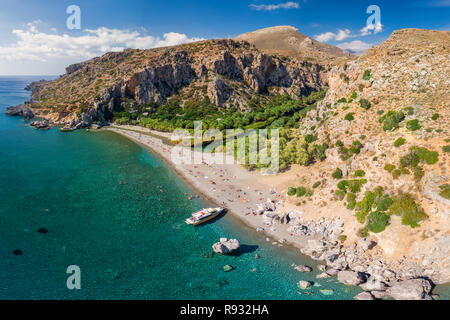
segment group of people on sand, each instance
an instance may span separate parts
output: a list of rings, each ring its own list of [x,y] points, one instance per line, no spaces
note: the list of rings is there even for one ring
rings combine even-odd
[[[194,178],[206,180],[209,184],[214,197],[220,202],[223,207],[233,206],[236,205],[236,211],[242,211],[237,203],[241,202],[245,204],[252,203],[252,199],[259,203],[264,201],[264,192],[255,189],[253,194],[249,193],[252,191],[250,186],[248,186],[246,191],[236,187],[230,181],[236,181],[237,176],[231,174],[224,168],[203,161],[199,164],[193,166],[193,169],[188,168],[180,168],[188,175]],[[162,156],[167,158],[170,154],[170,146],[167,146],[160,140],[147,135],[131,131],[124,131],[125,134],[135,139],[141,143],[150,147],[161,154]],[[246,216],[252,215],[257,216],[255,209],[247,206],[243,212]],[[275,195],[275,191],[271,189],[271,196]],[[209,178],[216,175],[217,179]],[[218,189],[221,192],[217,193]],[[278,194],[276,197],[280,197]]]

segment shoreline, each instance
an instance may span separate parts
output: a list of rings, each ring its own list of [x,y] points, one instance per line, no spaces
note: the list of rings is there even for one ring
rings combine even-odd
[[[361,239],[349,246],[342,245],[338,240],[342,232],[343,223],[339,218],[331,221],[323,218],[318,222],[303,220],[304,212],[292,211],[287,213],[280,193],[258,180],[259,173],[247,171],[238,164],[212,166],[204,162],[198,165],[175,164],[171,157],[172,147],[164,144],[157,136],[166,139],[169,134],[154,132],[146,128],[135,127],[131,130],[115,126],[104,129],[119,134],[145,147],[164,162],[195,191],[205,199],[227,208],[229,213],[257,232],[263,232],[268,242],[274,239],[272,244],[281,247],[288,245],[300,250],[298,254],[321,263],[319,270],[324,272],[316,278],[328,278],[337,276],[340,283],[360,287],[365,291],[354,298],[358,300],[370,300],[390,298],[407,299],[409,290],[424,291],[414,299],[431,300],[439,297],[432,294],[433,284],[420,267],[414,264],[386,263],[380,254],[376,243],[369,239]],[[266,211],[256,213],[255,208],[260,209],[266,205]],[[401,294],[391,293],[391,289],[395,291],[398,286]],[[270,199],[269,206],[274,205],[268,210],[266,199]],[[348,276],[353,279],[343,279]],[[293,212],[295,217],[290,216]]]
[[[259,173],[247,171],[238,164],[231,165],[218,165],[212,170],[218,170],[223,175],[222,179],[228,179],[237,178],[236,174],[241,174],[245,177],[238,182],[224,181],[220,182],[215,179],[216,196],[220,191],[227,190],[220,195],[226,195],[224,199],[226,203],[227,213],[232,215],[255,232],[260,232],[269,238],[280,247],[287,245],[291,246],[297,249],[302,249],[305,247],[304,242],[308,241],[311,237],[292,237],[287,230],[289,226],[280,224],[275,228],[267,228],[261,215],[248,214],[256,208],[258,204],[263,204],[269,199],[276,200],[281,198],[280,193],[270,194],[270,186],[247,180],[249,178],[255,178]],[[146,132],[139,133],[137,128],[133,130],[114,127],[107,127],[101,130],[113,132],[131,140],[136,143],[149,150],[171,168],[176,175],[180,178],[200,197],[218,206],[224,206],[224,203],[209,193],[206,187],[199,182],[204,181],[209,181],[213,177],[205,176],[209,179],[204,179],[205,175],[211,173],[211,169],[205,172],[205,164],[199,165],[188,165],[184,164],[178,165],[173,162],[170,157],[170,152],[163,152],[173,148],[165,144],[157,136],[165,133],[156,133],[149,129],[143,128]],[[239,203],[244,197],[238,195],[245,193],[248,201],[243,203]],[[203,181],[200,175],[193,173],[194,170],[203,175]],[[229,185],[233,186],[232,191],[228,190]],[[141,140],[137,136],[147,137]],[[257,228],[263,228],[263,230],[258,231]],[[258,193],[256,199],[254,193]],[[241,189],[243,192],[236,192]],[[310,259],[309,255],[304,256]],[[243,181],[248,182],[243,185]],[[253,194],[249,192],[253,190]],[[300,251],[299,254],[304,255]],[[167,137],[160,137],[167,139]],[[150,141],[154,143],[147,143]],[[257,184],[256,188],[253,186]]]

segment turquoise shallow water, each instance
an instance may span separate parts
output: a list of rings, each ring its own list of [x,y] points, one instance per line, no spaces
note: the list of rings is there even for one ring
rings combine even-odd
[[[22,88],[33,78],[0,78],[0,299],[350,299],[361,291],[357,288],[343,286],[332,279],[319,281],[320,287],[313,287],[310,295],[298,294],[297,282],[304,279],[314,281],[317,273],[302,274],[292,269],[292,264],[305,263],[316,267],[315,262],[300,256],[297,249],[288,248],[279,249],[266,242],[265,237],[244,226],[230,215],[215,222],[198,228],[185,225],[183,221],[189,213],[209,204],[203,200],[188,201],[187,197],[193,193],[163,162],[141,147],[120,136],[106,132],[97,133],[82,131],[64,134],[56,130],[38,131],[26,125],[26,120],[4,116],[5,107],[23,102],[29,95]],[[212,255],[211,245],[223,236],[238,238],[245,246],[245,252],[239,256],[227,257]],[[81,269],[82,290],[71,291],[66,288],[66,270],[69,265],[78,265]],[[229,273],[222,272],[222,266],[232,264],[236,269]],[[319,289],[334,289],[333,296],[324,296]],[[16,249],[22,250],[24,255],[16,256],[11,253]],[[37,233],[40,228],[49,229],[47,234]],[[255,260],[255,253],[262,257]]]

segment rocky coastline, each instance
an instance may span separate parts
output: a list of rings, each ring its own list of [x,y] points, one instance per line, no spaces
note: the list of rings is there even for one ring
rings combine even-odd
[[[284,224],[292,237],[307,237],[302,243],[301,253],[308,256],[317,261],[323,261],[326,265],[320,265],[319,270],[323,272],[316,277],[319,279],[336,277],[339,282],[348,285],[360,286],[365,292],[354,298],[358,300],[394,299],[399,300],[432,300],[439,297],[431,293],[435,285],[429,272],[419,265],[408,261],[406,259],[391,263],[383,261],[381,254],[377,249],[377,243],[369,238],[365,238],[349,245],[343,245],[342,232],[343,224],[339,218],[331,220],[323,218],[318,221],[309,221],[302,218],[304,212],[296,211],[279,214],[282,210],[283,201],[276,202],[269,200],[265,204],[257,206],[256,211],[263,219],[264,227],[258,227],[257,231],[262,231],[267,227],[273,231]],[[312,267],[304,266],[299,266],[295,268],[301,272],[306,272]],[[278,241],[285,243],[285,238]]]
[[[381,252],[377,251],[377,243],[369,238],[361,239],[357,242],[349,245],[344,245],[342,239],[343,222],[338,218],[331,220],[323,218],[318,221],[310,221],[303,218],[303,212],[299,211],[283,212],[284,201],[280,200],[276,201],[270,200],[262,204],[257,204],[253,212],[262,218],[262,226],[258,227],[256,231],[261,232],[267,229],[274,231],[280,226],[284,226],[292,238],[299,237],[307,240],[302,242],[300,252],[317,261],[324,261],[326,265],[321,266],[322,272],[317,278],[328,278],[336,276],[339,282],[349,285],[359,285],[365,292],[354,298],[358,300],[371,300],[391,298],[402,300],[431,300],[438,297],[431,292],[434,287],[433,275],[439,271],[427,269],[405,258],[393,263],[383,261]],[[12,116],[21,116],[29,120],[35,116],[30,108],[26,104],[7,108],[6,114]],[[216,252],[223,254],[238,250],[230,247],[227,239],[223,239],[213,247]],[[70,122],[65,124],[77,129],[92,127],[98,129],[109,124],[104,122],[100,125],[95,124]],[[30,124],[38,129],[47,129],[57,124],[48,120],[35,121]],[[283,244],[289,242],[281,237],[278,242]]]

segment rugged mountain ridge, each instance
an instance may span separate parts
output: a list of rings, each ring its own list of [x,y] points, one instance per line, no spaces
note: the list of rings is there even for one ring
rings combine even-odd
[[[292,57],[302,57],[312,61],[323,61],[321,62],[332,61],[344,57],[351,57],[350,53],[339,48],[338,47],[322,43],[299,32],[296,28],[289,26],[276,26],[255,31],[243,34],[235,38],[235,40],[246,41],[253,45],[258,49],[270,54],[284,55]]]
[[[378,245],[379,252],[371,258],[370,263],[362,261],[353,264],[360,271],[366,271],[371,264],[377,264],[382,269],[398,270],[405,278],[419,276],[429,277],[436,283],[450,282],[450,200],[442,190],[448,190],[450,182],[449,130],[450,126],[449,90],[450,32],[415,29],[396,30],[384,43],[369,50],[356,60],[332,68],[328,75],[329,87],[325,98],[318,105],[317,110],[311,111],[299,127],[304,133],[317,135],[319,140],[329,140],[330,147],[326,152],[327,160],[311,167],[303,177],[310,186],[326,177],[327,181],[315,189],[311,202],[297,206],[295,198],[288,199],[293,208],[303,210],[307,218],[325,217],[330,219],[339,218],[344,222],[345,243],[349,245],[358,239],[358,234],[367,223],[367,218],[361,222],[357,221],[358,213],[355,204],[366,199],[366,194],[381,186],[386,194],[392,198],[407,194],[417,202],[427,216],[419,225],[412,228],[404,225],[400,217],[393,216],[383,232],[368,234]],[[345,186],[342,181],[357,181],[364,178],[364,183],[358,193],[344,192]],[[418,161],[418,151],[433,154],[435,158],[422,165],[411,164],[411,159]],[[298,185],[298,177],[291,176],[279,188]],[[341,178],[334,179],[332,173]],[[353,149],[355,154],[347,153]]]
[[[322,65],[301,60],[269,55],[257,49],[245,41],[225,40],[210,40],[175,47],[146,50],[128,50],[118,53],[109,53],[101,57],[69,66],[65,74],[57,80],[31,85],[33,101],[32,107],[51,115],[55,121],[87,126],[94,121],[103,122],[111,120],[112,113],[123,110],[127,103],[146,104],[160,104],[169,99],[177,99],[182,106],[185,101],[201,101],[207,97],[216,107],[247,109],[251,99],[255,97],[265,98],[274,94],[285,94],[296,98],[311,91],[326,88],[325,75]]]

